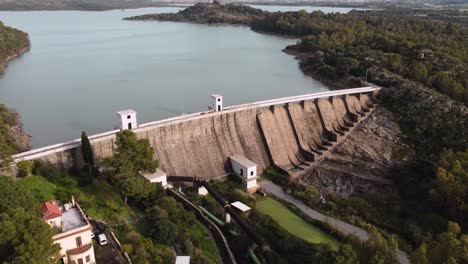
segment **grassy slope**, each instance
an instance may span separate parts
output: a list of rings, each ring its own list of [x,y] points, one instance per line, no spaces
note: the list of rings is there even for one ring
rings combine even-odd
[[[191,237],[198,241],[198,245],[197,246],[209,260],[209,263],[221,263],[221,261],[217,253],[217,249],[215,244],[213,240],[206,230],[205,230],[201,224],[197,222],[197,224],[192,227],[189,231]]]
[[[261,212],[270,216],[282,227],[291,233],[303,239],[312,243],[326,243],[333,247],[331,248],[338,249],[338,241],[331,236],[324,232],[318,228],[308,223],[296,215],[285,206],[279,202],[271,198],[267,197],[257,201],[257,209]]]
[[[18,181],[19,185],[31,190],[41,202],[51,199],[65,199],[69,200],[72,194],[77,201],[89,215],[95,218],[109,221],[116,220],[128,219],[132,218],[133,214],[128,207],[125,207],[122,199],[119,195],[116,189],[105,182],[100,180],[95,180],[92,185],[82,187],[78,185],[77,179],[70,176],[61,178],[59,183],[52,183],[42,176],[31,176]]]
[[[19,185],[31,191],[40,202],[46,201],[52,199],[69,199],[72,193],[75,198],[85,211],[85,213],[96,219],[104,220],[107,222],[122,222],[122,220],[130,222],[142,236],[146,236],[150,228],[143,217],[135,222],[134,220],[139,218],[136,214],[136,209],[124,206],[123,200],[116,189],[105,181],[99,180],[94,180],[93,184],[86,186],[79,186],[77,178],[70,176],[63,176],[58,183],[53,183],[41,176],[29,176],[18,181]],[[208,233],[200,224],[196,224],[188,231],[194,240],[196,245],[210,261],[209,263],[221,263],[214,242]],[[168,247],[164,245],[156,245],[162,249]]]

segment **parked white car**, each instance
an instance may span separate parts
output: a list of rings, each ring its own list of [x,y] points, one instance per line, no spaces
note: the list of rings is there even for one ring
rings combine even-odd
[[[101,246],[103,246],[107,244],[107,238],[105,234],[99,234],[98,237],[98,241]]]

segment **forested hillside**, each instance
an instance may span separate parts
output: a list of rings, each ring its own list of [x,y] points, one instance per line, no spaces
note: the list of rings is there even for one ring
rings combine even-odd
[[[11,58],[20,54],[26,50],[30,46],[28,34],[19,30],[6,26],[0,21],[0,75],[4,71],[7,61]]]
[[[19,134],[24,134],[21,129],[17,129],[16,133],[11,131],[15,127],[19,128],[20,124],[18,115],[8,110],[6,106],[2,104],[0,100],[0,168],[2,167],[12,154],[20,150],[25,150],[25,148],[20,146],[14,136],[23,137]],[[6,66],[6,63],[12,58],[19,55],[29,48],[30,44],[28,35],[22,31],[6,26],[0,21],[0,74],[2,74]],[[28,145],[27,141],[24,145]]]

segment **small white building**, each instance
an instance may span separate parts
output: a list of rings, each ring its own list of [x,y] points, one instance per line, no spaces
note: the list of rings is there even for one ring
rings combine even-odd
[[[218,112],[223,111],[223,96],[218,94],[212,94],[211,97],[213,101],[212,107],[215,112]]]
[[[176,256],[175,264],[190,264],[190,256]]]
[[[202,186],[198,188],[198,194],[201,196],[206,196],[208,194],[208,190],[203,186]]]
[[[161,183],[163,187],[167,188],[167,173],[158,168],[157,168],[155,172],[154,173],[148,174],[140,173],[142,176],[152,183]]]
[[[245,213],[252,209],[251,208],[243,203],[239,201],[238,201],[231,203],[231,205],[240,211],[244,213]]]
[[[237,154],[230,157],[231,163],[234,173],[240,177],[244,183],[245,189],[246,187],[247,192],[252,193],[256,192],[258,188],[257,179],[257,164],[251,161],[240,155]]]
[[[119,118],[119,123],[120,121],[119,128],[122,130],[130,129],[128,130],[134,129],[138,127],[137,118],[137,112],[131,109],[128,110],[120,111],[116,113]]]
[[[60,207],[55,200],[52,200],[41,204],[42,218],[44,221],[53,227],[56,233],[52,238],[53,242],[60,245],[60,255],[61,263],[70,264],[76,263],[89,264],[95,264],[95,257],[92,239],[92,227],[78,204],[73,202]]]

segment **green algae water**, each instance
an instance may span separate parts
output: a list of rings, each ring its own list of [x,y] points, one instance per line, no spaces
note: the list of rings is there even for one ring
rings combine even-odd
[[[248,27],[236,26],[213,26],[182,23],[125,21],[121,18],[150,13],[177,12],[181,8],[147,8],[131,10],[117,10],[101,12],[59,11],[0,12],[0,21],[29,33],[32,44],[31,51],[10,63],[4,75],[0,77],[0,102],[20,112],[26,132],[32,134],[32,144],[34,148],[78,138],[83,129],[88,135],[113,129],[117,122],[115,112],[130,108],[137,111],[139,123],[147,122],[187,113],[206,110],[210,102],[209,95],[215,93],[223,94],[225,105],[230,105],[287,96],[324,91],[328,88],[302,73],[293,57],[280,51],[288,45],[293,44],[298,40],[253,32]]]

